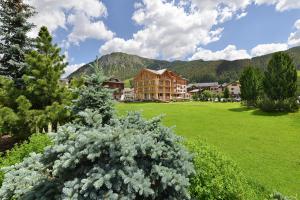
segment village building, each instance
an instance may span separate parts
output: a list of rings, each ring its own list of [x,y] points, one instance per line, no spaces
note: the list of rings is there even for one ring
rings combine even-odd
[[[188,92],[192,93],[205,91],[205,90],[217,93],[219,88],[219,83],[217,82],[213,82],[209,83],[199,83],[189,84],[188,87]]]
[[[134,89],[132,88],[126,88],[123,90],[123,94],[121,98],[121,101],[134,101]]]
[[[124,82],[123,82],[116,78],[111,78],[107,80],[108,81],[103,82],[103,86],[110,89],[114,90],[113,94],[113,98],[118,101],[122,99],[121,98],[123,93],[124,87]]]
[[[225,89],[226,88],[227,88],[228,83],[222,83],[224,84],[219,84],[219,86],[217,92],[219,94],[220,94],[224,93]]]
[[[232,97],[240,97],[241,91],[240,86],[241,88],[241,85],[239,81],[235,81],[231,83],[226,86],[228,89],[231,96]]]
[[[236,81],[231,83],[227,83],[219,84],[218,82],[204,83],[199,83],[189,84],[187,89],[190,94],[193,95],[199,93],[201,93],[206,90],[209,91],[210,91],[216,94],[220,94],[224,93],[226,87],[229,91],[231,97],[237,98],[240,97],[240,93],[241,93],[240,89],[240,85],[239,81]]]
[[[135,100],[156,101],[154,100],[162,101],[181,100],[190,98],[190,96],[187,92],[187,80],[179,75],[167,69],[159,70],[142,69],[136,76],[134,79],[134,88]]]

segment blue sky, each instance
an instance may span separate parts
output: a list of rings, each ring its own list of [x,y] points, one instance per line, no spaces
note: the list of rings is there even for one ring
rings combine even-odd
[[[300,45],[300,1],[289,0],[168,0],[53,0],[26,0],[38,10],[38,14],[31,20],[37,25],[37,29],[32,32],[33,37],[37,32],[39,27],[43,25],[47,26],[54,36],[55,42],[59,44],[66,55],[70,65],[67,70],[67,74],[73,71],[83,64],[94,60],[96,56],[100,56],[118,51],[153,58],[171,60],[192,60],[196,59],[211,60],[223,59],[232,60],[257,56],[266,54]]]

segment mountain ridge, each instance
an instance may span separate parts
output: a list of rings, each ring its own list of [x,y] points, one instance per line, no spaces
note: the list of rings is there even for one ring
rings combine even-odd
[[[219,81],[220,83],[233,81],[238,79],[243,69],[248,66],[252,66],[265,69],[273,53],[249,59],[244,59],[231,61],[225,60],[207,61],[201,60],[185,61],[177,60],[173,61],[159,60],[141,57],[140,56],[128,54],[120,52],[116,52],[102,56],[99,60],[99,64],[102,68],[106,76],[113,76],[125,80],[133,77],[143,68],[147,68],[155,70],[166,68],[176,72],[180,74],[191,82],[196,82]],[[300,69],[300,47],[295,47],[285,51],[292,57],[297,68]],[[96,61],[93,61],[83,66],[68,76],[68,78],[79,76],[83,74],[91,74],[92,72],[90,65]]]

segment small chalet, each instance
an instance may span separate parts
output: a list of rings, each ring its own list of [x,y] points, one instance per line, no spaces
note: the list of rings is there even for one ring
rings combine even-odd
[[[197,91],[197,90],[201,92],[202,91],[206,90],[210,91],[215,92],[218,90],[219,86],[218,82],[213,82],[209,83],[201,83],[189,84],[188,87],[188,91],[190,92]]]
[[[124,82],[123,82],[116,78],[111,78],[109,79],[103,83],[103,86],[110,89],[114,90],[113,96],[115,100],[121,100],[121,97],[123,93],[124,87]]]
[[[188,91],[191,95],[205,91],[205,90],[210,91],[216,94],[220,94],[224,92],[226,87],[227,88],[228,88],[231,97],[236,97],[234,98],[240,97],[240,85],[239,81],[235,81],[231,83],[228,83],[220,84],[217,82],[205,83],[201,83],[189,84],[187,89]]]

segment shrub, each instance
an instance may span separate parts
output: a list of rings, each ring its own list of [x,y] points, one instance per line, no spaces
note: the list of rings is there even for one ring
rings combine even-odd
[[[33,155],[19,164],[7,169],[3,186],[0,190],[0,199],[20,198],[33,200],[38,199],[109,199],[164,199],[181,200],[189,198],[189,177],[194,171],[190,156],[180,143],[180,138],[174,135],[172,130],[161,125],[159,117],[148,121],[143,120],[139,114],[132,113],[122,119],[114,119],[112,125],[102,125],[102,117],[99,113],[88,110],[79,114],[85,118],[85,122],[68,124],[60,128],[58,132],[52,134],[54,145],[45,150],[43,155]]]
[[[208,101],[213,99],[211,98],[216,98],[217,96],[216,94],[208,90],[205,90],[203,91],[193,95],[193,100],[198,101]]]
[[[51,140],[50,139],[47,135],[43,134],[33,134],[29,139],[29,141],[25,141],[23,144],[19,145],[15,145],[15,147],[9,151],[7,151],[5,155],[2,157],[0,157],[0,168],[9,166],[22,162],[25,157],[27,157],[33,152],[39,153],[43,151],[45,147],[51,144]],[[1,170],[0,173],[0,185],[1,187],[4,175],[4,174]]]
[[[256,199],[256,195],[249,184],[247,180],[242,173],[235,163],[214,149],[205,144],[201,142],[199,143],[189,143],[188,146],[190,150],[194,153],[194,165],[196,174],[191,180],[191,184],[190,191],[192,198],[202,200],[251,200]]]
[[[276,193],[271,194],[269,200],[297,200],[297,198],[293,197],[289,197],[285,196],[278,192],[274,192]]]
[[[263,98],[258,100],[258,105],[261,110],[267,112],[295,112],[297,111],[299,107],[297,103],[297,99],[295,98],[290,98],[282,100],[273,100],[266,97]]]

